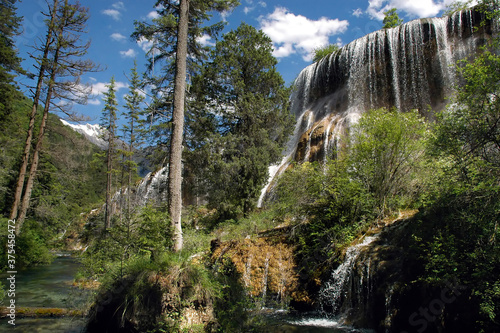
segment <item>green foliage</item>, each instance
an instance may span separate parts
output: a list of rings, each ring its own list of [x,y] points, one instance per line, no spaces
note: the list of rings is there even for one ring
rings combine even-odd
[[[498,125],[500,118],[500,102],[496,96],[500,90],[500,57],[495,53],[499,46],[499,41],[495,41],[471,62],[461,62],[458,69],[465,81],[465,86],[457,92],[456,103],[450,105],[440,116],[434,142],[438,152],[450,156],[465,179],[472,177],[469,175],[481,170],[493,177],[498,177],[500,170],[500,129]]]
[[[453,280],[455,284],[464,286],[464,294],[462,307],[476,318],[477,331],[494,331],[499,328],[496,319],[500,314],[498,286],[500,247],[497,240],[500,235],[498,228],[500,201],[498,186],[493,184],[484,184],[479,178],[475,188],[464,182],[456,182],[441,193],[441,197],[414,222],[409,227],[409,231],[412,235],[412,240],[407,244],[405,258],[414,258],[418,265],[414,265],[414,270],[420,268],[415,275],[417,279],[431,285],[441,285]]]
[[[403,19],[400,19],[396,8],[393,8],[389,10],[384,12],[385,18],[384,16],[383,23],[383,29],[393,28],[398,26],[402,24],[404,22]]]
[[[52,236],[51,233],[44,229],[42,225],[33,220],[30,219],[25,221],[26,227],[26,231],[22,233],[15,238],[15,254],[16,268],[26,267],[27,266],[41,264],[46,264],[51,262],[53,258],[49,251],[48,245],[48,238]],[[0,225],[1,228],[0,233],[0,256],[1,264],[0,268],[4,269],[8,262],[7,253],[8,229],[8,219],[4,218],[0,218]]]
[[[24,73],[21,67],[21,59],[18,55],[14,40],[14,37],[19,33],[19,29],[22,18],[16,16],[16,0],[5,0],[0,3],[0,22],[2,22],[2,26],[0,29],[0,122],[5,121],[7,115],[13,111],[12,106],[20,95],[14,81],[15,75]]]
[[[142,126],[148,130],[141,133],[149,143],[157,148],[158,154],[153,154],[154,162],[160,166],[169,150],[170,142],[173,96],[173,89],[175,69],[175,56],[177,41],[177,26],[179,15],[179,8],[178,1],[166,0],[158,0],[154,7],[158,12],[159,16],[150,22],[134,21],[135,29],[132,37],[139,41],[144,39],[153,42],[154,48],[147,53],[148,59],[148,75],[144,83],[152,87],[153,101],[144,112],[145,119]],[[189,7],[188,48],[187,67],[188,77],[193,77],[199,74],[203,64],[210,52],[210,47],[200,44],[200,37],[207,36],[215,40],[224,27],[225,23],[211,19],[214,13],[225,11],[229,12],[240,3],[235,0],[190,0]],[[189,141],[189,135],[184,140]]]
[[[32,104],[27,97],[20,95],[12,102],[12,112],[0,119],[0,183],[0,212],[5,213],[11,208],[12,200],[11,188],[16,180],[20,162],[19,157],[21,155],[27,126],[27,119],[25,119],[26,111],[30,109]]]
[[[312,62],[317,62],[335,52],[339,50],[339,46],[335,44],[330,44],[325,46],[316,48],[313,51],[313,57]]]
[[[249,332],[247,325],[249,320],[249,315],[247,310],[251,307],[251,301],[244,287],[241,283],[241,277],[233,263],[229,260],[224,258],[218,269],[216,277],[223,287],[221,291],[221,297],[217,299],[214,305],[215,314],[217,319],[218,327],[218,332]]]
[[[463,79],[463,85],[457,92],[449,107],[438,115],[430,145],[431,151],[442,168],[438,186],[433,187],[434,199],[411,227],[412,241],[409,245],[408,257],[414,257],[420,265],[421,271],[417,278],[427,283],[437,286],[451,280],[465,287],[462,307],[475,318],[475,330],[485,332],[497,331],[499,327],[497,318],[500,314],[499,299],[500,247],[498,243],[499,231],[500,193],[498,185],[500,166],[500,130],[498,129],[500,105],[497,97],[499,89],[500,59],[497,54],[499,40],[493,40],[475,59],[459,62],[457,68]],[[490,1],[479,4],[487,7]]]
[[[203,74],[193,79],[193,92],[196,96],[196,112],[189,121],[196,140],[190,158],[195,169],[199,171],[199,192],[207,195],[210,207],[216,208],[223,218],[230,218],[249,213],[254,206],[261,188],[268,177],[268,166],[279,159],[282,145],[287,138],[291,128],[291,118],[288,112],[288,96],[289,90],[284,87],[284,82],[276,68],[277,61],[272,55],[272,41],[260,31],[243,23],[239,28],[226,34],[222,40],[218,42],[211,56],[211,62],[204,68]]]
[[[443,14],[443,16],[450,16],[455,13],[462,10],[469,8],[474,2],[473,0],[466,0],[462,1],[455,1],[447,5],[445,10]]]
[[[200,311],[211,310],[215,302],[221,300],[222,292],[222,287],[219,279],[215,277],[212,270],[201,263],[199,258],[186,251],[179,252],[163,251],[154,262],[144,257],[138,256],[127,260],[122,267],[110,267],[100,279],[102,284],[94,305],[90,312],[89,331],[96,325],[101,325],[104,318],[110,330],[124,324],[143,332],[180,332],[182,315],[187,309]],[[198,330],[209,325],[213,326],[216,322],[210,321],[190,327],[188,331]]]
[[[427,126],[423,119],[418,115],[417,111],[403,112],[392,110],[380,109],[370,111],[362,115],[359,123],[354,126],[349,149],[349,173],[355,179],[361,182],[364,188],[374,195],[375,203],[382,215],[386,212],[404,204],[404,200],[411,203],[419,193],[420,178],[423,176],[425,143],[427,138]]]
[[[91,244],[83,256],[85,276],[96,278],[113,269],[119,269],[121,277],[125,273],[129,260],[136,260],[157,261],[159,254],[172,246],[171,240],[172,236],[170,228],[170,223],[168,215],[164,210],[147,205],[139,210],[135,215],[121,223],[115,221],[114,226],[101,235],[99,229],[99,224],[90,224],[87,237]],[[99,215],[94,219],[99,220]]]
[[[275,190],[276,200],[278,203],[275,208],[278,212],[284,216],[298,217],[307,215],[307,207],[313,204],[320,196],[322,188],[321,180],[322,173],[318,164],[306,162],[302,164],[295,164],[280,177],[278,185]]]
[[[295,165],[280,177],[276,190],[276,201],[274,209],[283,217],[294,220],[297,226],[293,242],[297,245],[297,256],[302,273],[309,278],[318,276],[325,267],[324,262],[353,242],[361,234],[366,231],[375,218],[381,218],[396,210],[412,205],[416,205],[423,195],[423,191],[428,188],[429,176],[425,170],[429,164],[424,153],[427,139],[427,125],[416,111],[404,113],[393,110],[380,109],[365,112],[351,130],[346,150],[340,153],[335,160],[330,160],[324,165],[307,163]],[[421,202],[431,200],[427,198]]]
[[[40,158],[39,168],[33,190],[30,210],[28,210],[28,221],[26,225],[35,228],[26,234],[22,244],[27,247],[19,251],[26,253],[18,258],[20,266],[47,262],[47,248],[57,248],[64,245],[64,236],[70,234],[75,225],[80,222],[82,212],[91,210],[102,198],[104,179],[100,174],[101,170],[90,168],[91,157],[98,149],[82,136],[62,124],[59,118],[49,113],[47,130]],[[0,125],[9,128],[0,133],[0,210],[2,214],[7,215],[11,207],[13,196],[12,190],[19,170],[19,164],[26,133],[27,123],[26,112],[31,109],[33,102],[21,95],[13,104],[13,110]]]

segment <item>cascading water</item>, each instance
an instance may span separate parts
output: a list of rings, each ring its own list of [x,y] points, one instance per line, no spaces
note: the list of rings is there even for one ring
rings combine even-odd
[[[415,20],[391,29],[382,29],[354,41],[322,60],[307,67],[300,73],[294,84],[294,90],[291,97],[291,111],[297,119],[294,133],[287,146],[284,156],[280,165],[272,167],[269,182],[262,191],[257,205],[262,205],[273,186],[273,180],[281,174],[293,160],[300,162],[307,160],[324,160],[331,151],[336,149],[343,132],[367,110],[384,107],[395,107],[401,111],[417,109],[426,117],[432,117],[433,112],[443,109],[457,82],[453,67],[458,60],[474,55],[492,34],[493,24],[480,25],[484,19],[484,15],[472,9],[458,12],[448,17]],[[320,145],[314,149],[316,154],[311,153],[313,144]],[[311,140],[312,135],[321,139]]]
[[[320,296],[319,298],[322,312],[327,315],[331,314],[334,315],[338,314],[343,301],[348,298],[351,297],[349,284],[355,268],[356,261],[361,252],[361,248],[368,246],[378,238],[375,236],[369,236],[364,239],[362,243],[349,247],[346,252],[344,262],[334,271],[332,273],[329,281],[324,284],[320,292]],[[368,266],[368,273],[366,277],[367,281],[369,281],[369,264]]]
[[[156,204],[167,201],[168,168],[169,167],[164,167],[154,172],[150,172],[136,185],[131,187],[130,198],[128,195],[128,189],[125,187],[116,191],[112,198],[111,214],[115,214],[127,208],[127,200],[130,200],[130,207],[144,206],[148,203],[152,203]]]

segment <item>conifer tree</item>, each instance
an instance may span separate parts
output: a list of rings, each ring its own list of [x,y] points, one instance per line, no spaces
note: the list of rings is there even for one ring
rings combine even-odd
[[[281,158],[281,150],[293,126],[288,107],[289,90],[285,87],[283,79],[276,69],[277,60],[272,56],[272,40],[263,33],[244,23],[235,30],[224,35],[222,40],[217,43],[213,51],[210,63],[205,66],[202,74],[193,80],[193,89],[198,105],[198,113],[193,121],[193,131],[200,138],[193,157],[198,163],[201,170],[201,193],[208,196],[209,204],[216,209],[226,218],[231,218],[241,213],[246,214],[254,207],[260,190],[268,177],[268,166]]]
[[[88,9],[77,4],[70,4],[68,0],[64,0],[64,4],[58,7],[55,13],[53,36],[54,40],[50,43],[46,69],[44,70],[48,75],[45,82],[46,89],[45,104],[32,158],[30,170],[22,199],[16,226],[19,233],[27,213],[30,202],[32,189],[34,184],[38,168],[39,158],[43,142],[49,111],[53,105],[52,100],[56,97],[61,100],[84,103],[88,94],[86,87],[80,83],[80,76],[87,72],[100,69],[92,61],[79,59],[87,53],[90,43],[80,44],[80,34],[84,32],[88,18]]]
[[[204,50],[196,39],[206,34],[212,36],[221,30],[222,24],[207,26],[203,23],[209,20],[211,16],[208,12],[217,11],[221,12],[233,8],[238,2],[234,0],[212,0],[208,1],[196,0],[183,0],[179,1],[165,0],[158,0],[155,8],[159,8],[159,17],[153,21],[153,25],[136,22],[136,30],[133,35],[139,40],[153,40],[152,59],[149,69],[153,70],[159,60],[164,60],[161,77],[154,80],[157,91],[162,91],[161,105],[172,112],[172,126],[169,161],[169,211],[174,232],[174,251],[180,251],[183,245],[181,222],[182,198],[181,192],[182,174],[182,149],[184,126],[184,112],[186,81],[186,75],[188,67],[192,70],[196,70],[196,62],[204,58]],[[189,53],[190,67],[187,63]]]
[[[137,172],[137,163],[133,161],[134,151],[139,143],[137,137],[137,125],[140,119],[140,115],[142,111],[142,104],[145,98],[139,91],[141,83],[137,70],[137,62],[134,60],[134,66],[131,71],[131,76],[129,79],[129,94],[124,97],[126,102],[125,107],[126,111],[122,113],[126,121],[125,125],[123,127],[123,136],[126,143],[126,151],[123,152],[126,159],[124,163],[124,168],[127,173],[127,185],[126,208],[127,219],[130,218],[130,194],[133,177]]]
[[[14,194],[14,200],[9,218],[12,220],[17,218],[22,196],[27,168],[28,166],[36,117],[44,80],[49,62],[49,53],[51,45],[53,42],[53,36],[56,25],[56,15],[59,4],[58,0],[54,0],[52,6],[49,5],[50,20],[47,23],[47,31],[43,47],[37,49],[43,54],[36,58],[38,64],[38,68],[37,82],[33,98],[33,101],[24,149],[22,157],[22,160]],[[17,227],[16,231],[20,232],[20,227]]]
[[[21,59],[18,55],[13,38],[17,34],[22,18],[16,16],[16,9],[15,4],[18,0],[3,0],[0,4],[0,22],[2,22],[0,29],[0,122],[4,120],[6,116],[11,112],[11,108],[12,102],[17,93],[16,86],[14,80],[15,75],[25,73],[21,67]]]
[[[113,186],[114,161],[115,157],[115,147],[116,143],[115,140],[116,130],[117,110],[118,112],[115,90],[115,80],[113,76],[107,86],[108,90],[104,94],[104,100],[105,104],[102,115],[101,122],[101,126],[106,129],[105,139],[108,145],[106,155],[107,174],[106,191],[106,197],[104,221],[104,228],[107,229],[111,227],[111,194]]]

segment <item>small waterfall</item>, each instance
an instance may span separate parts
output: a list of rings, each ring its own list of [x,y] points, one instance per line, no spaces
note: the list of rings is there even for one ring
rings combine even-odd
[[[168,181],[168,167],[164,167],[156,171],[148,173],[138,184],[130,187],[130,201],[131,207],[144,206],[149,203],[158,204],[162,202],[166,202],[168,193],[167,189]],[[126,204],[128,197],[128,189],[125,187],[117,190],[112,198],[111,214],[114,215],[126,209]]]
[[[351,292],[351,288],[349,288],[350,280],[354,270],[357,259],[361,252],[362,248],[367,246],[378,238],[375,236],[369,236],[364,239],[362,243],[349,247],[346,252],[344,262],[334,271],[332,273],[329,281],[325,283],[320,292],[320,297],[321,311],[328,316],[328,314],[337,315],[341,307],[343,301],[352,297]]]
[[[251,286],[251,271],[253,255],[254,254],[250,253],[249,254],[245,263],[245,270],[242,277],[244,284],[248,291]]]
[[[264,307],[266,303],[267,289],[268,284],[269,268],[269,262],[270,258],[269,257],[269,253],[268,253],[265,260],[264,268],[264,272],[262,280],[262,307]]]
[[[166,201],[168,178],[168,166],[160,169],[155,172],[150,173],[144,177],[137,187],[135,194],[135,203],[140,206],[144,205],[149,201],[162,202]]]

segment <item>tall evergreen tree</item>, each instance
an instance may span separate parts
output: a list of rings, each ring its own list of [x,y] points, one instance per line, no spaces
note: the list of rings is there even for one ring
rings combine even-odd
[[[11,112],[12,101],[17,94],[17,90],[14,80],[15,75],[23,72],[21,65],[21,59],[18,55],[13,38],[17,34],[22,18],[16,16],[16,9],[15,5],[18,0],[2,0],[0,3],[0,22],[2,22],[0,29],[0,122],[4,120],[5,116]]]
[[[164,166],[168,158],[172,128],[172,118],[176,51],[177,41],[177,33],[179,18],[179,2],[171,0],[157,0],[155,7],[159,14],[158,18],[153,19],[152,23],[135,21],[135,32],[131,35],[140,43],[149,43],[151,47],[147,54],[148,58],[147,75],[143,83],[152,87],[153,101],[146,110],[147,123],[142,127],[148,129],[143,135],[153,145],[157,147],[159,156],[155,156],[155,163],[159,166]],[[204,36],[216,38],[225,25],[221,21],[209,25],[205,22],[211,21],[213,12],[221,12],[230,10],[240,3],[236,0],[189,0],[189,16],[187,50],[188,55],[186,69],[188,79],[196,75],[209,54],[209,47],[200,44],[200,38]]]
[[[118,107],[115,91],[115,80],[113,76],[107,86],[108,90],[104,94],[104,100],[105,104],[102,115],[101,122],[101,126],[106,129],[105,139],[108,145],[106,155],[107,174],[106,191],[106,197],[104,223],[105,230],[111,227],[111,194],[113,186],[114,161],[115,157],[115,148],[116,124]]]
[[[139,91],[141,83],[137,70],[137,62],[134,60],[134,66],[131,71],[131,76],[129,79],[129,94],[124,97],[126,102],[125,107],[126,111],[122,113],[126,122],[123,127],[123,138],[126,144],[126,151],[123,153],[126,158],[124,168],[127,174],[127,184],[126,211],[127,219],[130,218],[130,193],[133,177],[137,172],[137,163],[133,161],[134,151],[139,143],[137,137],[137,125],[140,119],[140,115],[142,111],[142,104],[146,98]]]
[[[276,69],[277,60],[272,56],[272,41],[263,32],[243,23],[239,28],[226,34],[216,45],[212,53],[211,62],[205,66],[202,75],[195,78],[193,88],[200,111],[193,121],[193,128],[200,140],[194,154],[202,169],[201,178],[202,192],[208,196],[210,205],[218,209],[221,214],[231,217],[240,212],[247,214],[254,206],[260,190],[268,177],[268,166],[281,158],[281,149],[293,126],[288,107],[289,90],[285,87],[283,79]]]
[[[169,211],[174,231],[174,251],[182,250],[182,234],[181,221],[182,199],[181,191],[182,175],[182,149],[184,125],[184,110],[188,53],[191,59],[191,69],[196,69],[196,62],[204,57],[204,50],[196,39],[206,34],[214,35],[223,28],[221,23],[210,26],[204,26],[204,22],[211,18],[210,12],[215,11],[221,12],[230,9],[238,3],[234,0],[213,0],[209,1],[195,0],[183,0],[179,2],[171,0],[158,0],[155,7],[159,9],[159,17],[153,21],[153,25],[148,25],[144,23],[136,23],[136,30],[133,35],[139,40],[147,39],[153,42],[151,71],[159,59],[164,60],[165,66],[162,71],[162,76],[154,80],[157,91],[161,91],[163,96],[160,100],[162,106],[171,104],[172,117],[172,127],[169,162]]]
[[[189,15],[189,0],[180,0],[180,11],[177,35],[176,62],[174,85],[174,94],[172,124],[173,125],[169,159],[169,189],[168,193],[169,205],[169,211],[171,218],[174,235],[174,251],[180,251],[183,246],[183,241],[181,221],[182,205],[182,193],[181,189],[182,183],[182,147],[184,127],[184,110],[185,98],[186,76],[187,48]]]

